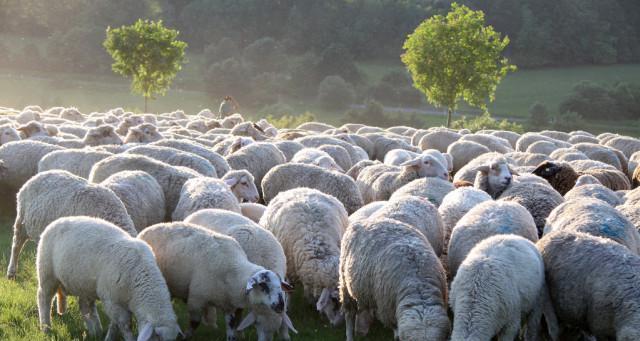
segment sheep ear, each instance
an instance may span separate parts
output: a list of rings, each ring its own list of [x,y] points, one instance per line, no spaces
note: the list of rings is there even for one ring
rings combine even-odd
[[[223,180],[227,186],[231,187],[235,186],[238,182],[238,179],[234,177],[230,178],[228,178]]]
[[[284,292],[290,292],[294,291],[294,286],[285,281],[281,281],[281,287]]]
[[[487,174],[489,171],[490,170],[490,166],[488,165],[482,165],[477,167],[476,168],[476,172],[481,172]]]
[[[283,313],[282,315],[283,321],[283,325],[284,323],[287,327],[288,328],[296,334],[298,334],[298,332],[293,325],[292,321],[286,313]]]
[[[453,168],[453,158],[451,154],[447,153],[442,153],[447,163],[447,168],[450,172]]]
[[[400,166],[405,167],[415,167],[419,165],[422,161],[422,156],[403,162],[405,163],[400,164]]]
[[[512,175],[519,175],[519,174],[509,163],[507,166],[509,171]]]
[[[246,294],[248,294],[258,282],[255,275],[254,275],[247,281],[246,288]]]
[[[238,326],[236,329],[237,331],[241,331],[249,327],[255,323],[255,315],[252,313],[254,312],[250,312],[242,321]]]
[[[23,126],[19,126],[19,127],[15,129],[22,132],[26,132],[27,128],[28,129],[26,125],[21,125]]]
[[[318,311],[322,311],[328,304],[330,299],[330,292],[328,288],[323,288],[320,297],[316,303],[316,307]]]
[[[139,333],[137,340],[138,341],[146,341],[150,339],[152,335],[153,331],[153,330],[152,326],[150,322],[147,322],[143,327]]]

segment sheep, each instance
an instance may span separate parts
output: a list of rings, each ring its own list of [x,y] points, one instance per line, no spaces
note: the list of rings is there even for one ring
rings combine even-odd
[[[640,140],[626,136],[620,136],[611,139],[604,143],[603,144],[608,147],[614,148],[620,151],[629,159],[635,152],[640,151]]]
[[[148,123],[145,123],[138,126],[132,127],[129,129],[127,134],[124,140],[124,143],[149,143],[161,140],[163,139],[162,135],[158,132],[156,126]]]
[[[597,181],[597,179],[588,175],[583,175],[576,182],[576,186],[564,195],[565,200],[579,200],[582,198],[595,198],[603,201],[614,207],[622,204],[622,200],[615,192],[604,186],[598,183],[587,183],[586,177],[590,177],[592,181]]]
[[[38,164],[38,172],[42,172],[55,169],[64,170],[83,178],[87,179],[94,164],[108,157],[113,155],[112,153],[87,149],[71,149],[67,150],[60,150],[49,153],[40,160]]]
[[[428,154],[424,154],[404,163],[399,167],[383,165],[373,165],[362,170],[358,176],[356,182],[361,193],[365,204],[377,200],[386,200],[398,189],[416,179],[424,177],[437,177],[448,181],[449,176],[446,165],[443,165],[438,158]]]
[[[299,151],[306,147],[301,144],[297,142],[293,141],[282,140],[284,141],[277,141],[271,142],[284,154],[286,162],[290,162],[295,154]]]
[[[261,196],[263,196],[263,188],[261,185],[268,172],[273,168],[286,162],[286,160],[282,152],[272,144],[262,142],[260,143],[254,143],[240,149],[226,158],[229,165],[232,169],[238,170],[243,169],[248,171],[253,175],[255,184]]]
[[[305,188],[298,188],[279,193],[272,201],[260,221],[260,225],[272,232],[281,244],[287,258],[287,278],[293,281],[303,283],[305,297],[309,300],[317,300],[316,305],[317,311],[325,313],[332,325],[340,323],[342,319],[337,300],[338,270],[340,251],[340,242],[348,223],[348,215],[343,205],[336,198],[313,189]]]
[[[477,205],[483,202],[492,200],[490,196],[485,192],[471,187],[461,187],[447,193],[442,200],[438,208],[438,211],[442,219],[443,223],[444,247],[443,252],[446,254],[452,230],[459,220],[470,210]]]
[[[240,203],[240,206],[242,215],[257,223],[258,223],[266,210],[266,206],[261,204],[244,202],[245,203]]]
[[[238,150],[255,142],[254,140],[248,137],[229,137],[215,144],[213,151],[222,155],[228,156],[232,154]]]
[[[223,128],[227,128],[230,129],[239,124],[243,122],[244,122],[244,118],[238,113],[233,114],[226,117],[220,122]]]
[[[28,122],[35,121],[40,121],[41,119],[40,113],[35,111],[29,110],[24,110],[18,114],[15,118],[16,122],[20,124],[27,124]]]
[[[325,169],[314,165],[289,163],[277,166],[270,170],[264,177],[262,184],[262,189],[264,202],[268,204],[281,192],[300,187],[312,188],[333,196],[339,200],[350,214],[354,212],[364,204],[362,197],[354,180],[348,176],[337,172],[329,171]]]
[[[396,190],[389,199],[393,199],[409,195],[421,197],[426,199],[438,208],[446,195],[455,189],[454,185],[448,181],[439,178],[431,177],[427,177],[414,180]]]
[[[313,165],[329,170],[333,170],[341,172],[344,172],[344,169],[338,165],[332,157],[327,153],[321,150],[314,148],[303,148],[294,155],[290,162],[293,163],[300,163]]]
[[[143,155],[174,166],[181,166],[189,168],[204,176],[211,177],[216,177],[217,173],[212,164],[205,159],[195,154],[181,151],[173,148],[150,145],[141,145],[129,149],[124,152],[126,154],[130,154]]]
[[[206,324],[213,324],[215,320],[213,309],[218,308],[224,312],[227,325],[227,340],[236,340],[236,328],[241,328],[245,321],[238,326],[239,316],[238,309],[248,308],[253,316],[262,317],[265,311],[271,311],[281,315],[285,308],[282,280],[273,272],[250,262],[238,242],[231,237],[211,231],[190,223],[177,222],[154,225],[144,230],[138,238],[148,243],[154,251],[160,269],[166,279],[171,295],[186,302],[189,314],[190,326],[186,334],[189,338],[201,322],[203,311]],[[259,340],[267,340],[266,335],[259,335]]]
[[[96,298],[101,300],[110,322],[106,339],[113,340],[120,331],[126,340],[135,340],[130,326],[132,313],[137,319],[139,333],[138,340],[148,340],[153,336],[163,340],[174,340],[181,333],[170,299],[169,291],[149,246],[143,242],[129,236],[116,226],[104,220],[80,216],[59,219],[51,223],[44,232],[37,253],[38,292],[37,297],[40,326],[43,331],[48,332],[51,324],[51,306],[52,298],[57,290],[58,296],[58,313],[64,312],[60,305],[66,295],[78,296],[80,309],[87,327],[89,336],[95,337],[102,333],[102,329],[95,303]]]
[[[118,172],[128,170],[140,170],[145,172],[154,177],[163,189],[166,203],[165,210],[167,216],[165,220],[170,220],[170,215],[175,209],[177,205],[183,185],[189,179],[200,176],[199,174],[187,168],[181,167],[174,167],[168,164],[140,155],[118,154],[120,155],[114,155],[100,161],[93,166],[89,177],[89,181],[95,183],[100,183],[110,176]]]
[[[363,136],[355,134],[336,134],[335,137],[349,143],[359,147],[363,149],[367,154],[370,158],[374,156],[374,146],[373,142],[369,139]]]
[[[38,163],[44,156],[51,152],[64,149],[64,148],[37,141],[25,140],[6,143],[0,146],[0,161],[2,161],[3,171],[0,175],[0,188],[10,193],[14,193],[18,191],[26,181],[38,172]]]
[[[198,177],[186,181],[181,191],[180,198],[172,216],[173,221],[179,221],[183,220],[189,215],[201,209],[212,208],[218,208],[240,213],[241,211],[239,203],[226,180],[203,177]],[[229,181],[236,181],[232,177]]]
[[[83,140],[83,144],[87,146],[110,145],[118,145],[123,143],[122,140],[114,130],[113,126],[107,125],[102,125],[88,130]]]
[[[43,137],[51,136],[45,125],[40,122],[36,121],[31,121],[26,124],[19,126],[17,129],[22,139],[26,139],[31,138],[38,137],[42,136]]]
[[[257,121],[256,124],[268,137],[273,137],[277,136],[278,132],[278,129],[271,124],[265,119],[264,118]]]
[[[533,218],[527,210],[519,204],[514,202],[500,201],[486,201],[478,204],[466,213],[456,224],[452,231],[447,253],[448,269],[451,278],[455,278],[458,268],[476,244],[489,237],[502,234],[513,234],[521,236],[535,243],[538,241],[538,233]]]
[[[408,142],[402,139],[396,138],[392,138],[381,136],[375,140],[374,145],[374,152],[373,159],[383,161],[386,154],[390,151],[396,149],[403,149],[418,153],[419,149],[413,146]]]
[[[352,161],[346,149],[340,146],[334,145],[320,145],[317,149],[328,154],[342,170],[346,170],[350,169],[353,165]],[[363,151],[362,159],[368,159],[368,155]],[[360,147],[354,146],[357,151]]]
[[[518,203],[527,209],[533,218],[538,231],[538,235],[541,236],[545,226],[546,219],[552,211],[556,207],[564,202],[564,198],[555,190],[547,184],[534,183],[530,182],[520,182],[512,185],[501,194],[498,199],[502,201],[506,201]]]
[[[558,230],[568,230],[582,232],[613,240],[625,246],[635,254],[640,254],[640,235],[636,228],[627,218],[614,208],[601,200],[590,198],[581,198],[578,200],[567,201],[552,211],[547,220],[547,224],[544,230],[545,235]]]
[[[547,141],[555,144],[557,148],[568,148],[572,146],[567,142],[563,141],[536,133],[532,132],[529,132],[522,135],[521,136],[516,143],[516,151],[525,152],[529,146],[538,141]]]
[[[462,136],[458,141],[468,141],[475,142],[479,144],[483,145],[493,152],[498,152],[502,154],[506,153],[513,152],[511,145],[508,140],[493,135],[476,133],[474,134],[467,134]]]
[[[444,247],[444,234],[443,223],[437,208],[424,198],[416,196],[404,196],[391,199],[371,216],[372,220],[378,217],[392,219],[402,222],[414,227],[424,235],[427,239],[438,257],[442,254]]]
[[[76,122],[82,122],[85,120],[85,116],[76,108],[72,107],[67,107],[69,108],[65,108],[60,111],[58,116],[62,119],[63,119]]]
[[[122,171],[112,175],[99,184],[113,191],[123,203],[134,224],[136,231],[140,232],[147,227],[164,221],[166,214],[165,208],[166,204],[165,197],[162,188],[155,178],[143,171]]]
[[[129,128],[140,125],[144,123],[145,123],[143,117],[139,115],[132,115],[128,117],[126,117],[121,121],[116,130],[116,134],[117,133],[122,136],[126,136],[128,132]]]
[[[495,131],[488,133],[490,134],[504,139],[508,141],[511,146],[511,147],[515,149],[517,141],[520,137],[521,135],[517,133],[510,131],[498,130],[500,131]]]
[[[588,157],[593,160],[599,161],[611,165],[617,169],[622,171],[622,165],[620,160],[614,151],[606,147],[602,146],[598,144],[586,143],[579,143],[572,146],[572,148],[584,153]]]
[[[330,129],[334,129],[337,128],[333,126],[325,123],[317,122],[307,122],[299,125],[296,129],[307,130],[320,133]]]
[[[21,138],[16,129],[10,124],[2,124],[4,125],[0,125],[0,146],[13,141],[17,141],[21,140]]]
[[[568,164],[563,162],[559,162],[545,161],[532,171],[532,173],[545,179],[557,191],[563,196],[573,188],[577,180],[580,175]]]
[[[84,127],[71,124],[65,124],[57,126],[59,133],[62,133],[74,135],[77,138],[84,138],[88,130],[88,129]]]
[[[349,223],[357,222],[361,220],[368,219],[377,212],[389,202],[387,201],[375,201],[363,206],[354,213],[350,214],[349,219]]]
[[[495,337],[500,340],[516,340],[521,326],[525,321],[527,340],[535,340],[538,336],[542,314],[544,309],[548,319],[556,323],[544,277],[544,263],[539,251],[531,241],[516,235],[497,235],[488,238],[475,245],[460,266],[451,287],[449,302],[454,315],[453,328],[451,340],[490,340]]]
[[[450,330],[450,326],[446,306],[447,288],[445,272],[426,238],[413,227],[392,219],[372,219],[351,224],[345,233],[342,243],[340,258],[340,295],[346,322],[346,340],[353,341],[356,319],[367,320],[364,316],[376,317],[384,326],[394,328],[394,335],[401,340],[446,340]],[[366,322],[362,329],[357,331],[366,333],[368,326]]]
[[[294,140],[302,144],[306,147],[313,147],[317,148],[323,145],[337,145],[342,147],[346,149],[353,164],[354,164],[362,160],[362,156],[356,149],[353,145],[340,139],[330,136],[319,135],[321,136],[308,136],[299,138]]]
[[[152,143],[151,145],[155,145],[163,147],[169,147],[197,155],[204,158],[214,166],[218,178],[222,178],[230,169],[230,167],[226,160],[219,154],[214,152],[195,142],[183,139],[179,140],[173,139],[170,140],[166,139]]]
[[[286,260],[284,252],[281,245],[272,233],[266,230],[249,219],[233,212],[217,209],[202,209],[190,215],[185,219],[185,223],[194,224],[215,232],[230,236],[238,242],[246,254],[247,258],[250,262],[263,267],[276,273],[283,282],[286,275]],[[266,321],[258,321],[259,329],[263,329],[268,328],[267,333],[271,334],[276,331],[279,331],[283,339],[289,340],[288,331],[289,327],[285,322],[282,316],[274,314],[268,314],[273,316]],[[286,311],[281,314],[286,316]],[[260,325],[266,323],[268,325]]]
[[[588,143],[599,143],[598,139],[594,137],[582,135],[572,135],[567,142],[571,143],[572,144],[576,144],[585,142]]]
[[[422,150],[431,149],[435,149],[443,153],[448,152],[448,147],[455,142],[459,140],[463,136],[460,134],[452,131],[446,130],[438,130],[436,131],[432,131],[421,137],[417,144],[418,147]]]
[[[419,154],[403,149],[395,149],[388,152],[383,159],[383,163],[387,165],[393,166],[397,166],[416,157]]]
[[[580,174],[587,174],[596,177],[600,182],[600,183],[614,191],[631,189],[631,183],[628,177],[621,171],[612,166],[602,162],[590,160],[575,160],[568,163]]]
[[[380,161],[375,160],[363,160],[354,164],[345,174],[351,177],[352,179],[357,180],[357,178],[362,170],[370,166],[381,164]]]
[[[599,339],[640,340],[640,288],[636,284],[640,279],[640,258],[624,247],[607,239],[583,233],[571,231],[559,231],[550,234],[541,239],[537,246],[540,251],[544,261],[546,280],[558,322],[561,326],[581,329]],[[559,339],[567,339],[562,334]]]
[[[538,133],[541,135],[557,140],[564,141],[568,141],[568,139],[572,136],[568,133],[559,131],[544,130]]]
[[[89,183],[84,179],[65,171],[53,170],[37,174],[24,184],[17,195],[17,213],[13,228],[13,236],[10,260],[7,271],[7,278],[15,278],[19,257],[23,247],[28,240],[32,240],[38,243],[40,236],[47,225],[60,217],[82,215],[92,216],[104,219],[118,226],[133,236],[137,235],[134,225],[123,204],[114,192],[105,187]]]
[[[491,159],[487,162],[477,167],[476,168],[476,177],[474,181],[474,187],[482,190],[488,193],[494,199],[501,195],[511,184],[514,175],[519,175],[512,167],[505,158],[499,156]]]
[[[487,147],[476,142],[470,141],[457,141],[450,145],[449,146],[446,152],[452,157],[453,161],[453,172],[455,173],[459,171],[463,166],[467,164],[474,159],[481,155],[492,152]]]
[[[553,142],[547,141],[541,140],[543,141],[538,141],[530,145],[529,146],[526,150],[527,153],[533,153],[540,154],[549,155],[558,148],[557,147]]]
[[[356,131],[356,134],[363,135],[361,134],[373,133],[377,133],[384,132],[384,129],[380,127],[367,126],[363,126]]]
[[[545,161],[552,159],[550,157],[544,154],[533,153],[525,152],[511,152],[503,155],[508,160],[512,160],[515,165],[524,167],[528,166],[532,166],[534,167]]]

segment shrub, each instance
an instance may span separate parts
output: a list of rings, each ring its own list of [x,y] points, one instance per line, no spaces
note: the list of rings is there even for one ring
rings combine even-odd
[[[457,120],[452,123],[452,128],[457,129],[468,129],[473,132],[486,129],[506,130],[521,133],[525,132],[523,126],[519,124],[514,122],[510,122],[505,119],[498,121],[491,117],[490,113],[486,112],[481,115],[468,120],[464,115],[460,120]]]
[[[569,131],[581,129],[584,125],[583,117],[579,114],[575,112],[569,111],[560,114],[554,117],[552,124],[553,129],[560,131],[564,131],[569,132]]]
[[[269,115],[266,117],[267,121],[276,127],[280,129],[285,128],[294,128],[304,123],[308,122],[315,121],[315,115],[309,112],[306,112],[300,115],[293,115],[287,114],[277,117],[273,115]]]
[[[534,129],[542,129],[548,126],[549,122],[549,114],[547,109],[544,104],[539,102],[535,102],[529,109],[529,125]]]
[[[215,63],[210,66],[205,75],[205,79],[210,95],[216,98],[222,97],[227,95],[231,95],[237,98],[241,94],[247,93],[249,88],[247,72],[242,63],[238,59],[230,58],[221,62]]]
[[[351,84],[347,83],[342,77],[334,75],[332,76],[327,76],[320,84],[318,90],[318,102],[324,107],[330,109],[343,109],[347,107],[355,101],[356,94]]]

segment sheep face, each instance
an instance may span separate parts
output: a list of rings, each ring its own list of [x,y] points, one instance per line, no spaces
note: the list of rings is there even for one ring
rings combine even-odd
[[[492,159],[489,163],[479,167],[478,171],[486,175],[487,176],[488,184],[489,188],[495,193],[499,193],[506,189],[511,183],[513,178],[512,175],[518,175],[502,157],[497,159]]]
[[[109,125],[104,125],[94,128],[90,129],[86,134],[84,140],[85,145],[91,146],[104,145],[121,145],[123,142],[119,135],[115,132],[113,127]]]
[[[163,341],[176,340],[179,335],[183,335],[176,321],[173,321],[168,321],[156,326],[150,322],[144,323],[139,329],[140,331],[137,340],[140,341]]]
[[[162,135],[158,132],[155,126],[151,124],[146,123],[130,129],[125,138],[124,143],[148,143],[157,141],[162,139]]]
[[[243,137],[238,137],[232,144],[229,148],[228,154],[231,154],[242,148],[251,144],[255,142],[251,138]]]
[[[537,168],[532,171],[532,174],[539,176],[547,180],[551,179],[553,177],[559,172],[563,169],[556,163],[549,161],[544,161],[536,167]]]
[[[340,298],[339,292],[337,288],[324,288],[321,293],[316,305],[317,310],[325,315],[333,326],[338,326],[344,320],[344,316],[341,311]]]
[[[3,125],[5,126],[0,126],[0,145],[2,145],[12,141],[16,141],[21,139],[16,129],[9,125]]]
[[[259,194],[253,179],[247,174],[243,174],[240,176],[236,176],[224,179],[225,183],[229,186],[239,202],[257,202],[259,199]]]
[[[274,272],[267,270],[263,270],[254,274],[247,282],[246,290],[247,296],[251,306],[265,306],[279,314],[284,312],[285,306],[285,298],[280,278]]]
[[[400,165],[406,167],[413,168],[417,172],[419,177],[436,177],[449,181],[449,173],[446,166],[441,163],[438,159],[430,155],[421,155],[413,159],[405,162]]]
[[[75,108],[67,108],[63,110],[62,110],[59,116],[60,118],[68,120],[77,122],[81,122],[85,119],[83,115]]]
[[[27,124],[20,127],[16,129],[26,138],[34,137],[39,136],[49,136],[48,132],[44,126],[44,125],[40,123],[35,121],[32,121]]]

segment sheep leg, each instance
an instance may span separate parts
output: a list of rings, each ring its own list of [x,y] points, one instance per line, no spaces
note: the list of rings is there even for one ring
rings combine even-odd
[[[205,302],[206,301],[197,298],[191,297],[188,300],[188,308],[189,326],[187,331],[185,335],[187,338],[191,338],[196,330],[199,326],[201,322],[202,318],[202,313],[205,308],[201,302]]]
[[[500,341],[510,341],[515,340],[518,335],[520,325],[520,321],[510,321],[501,331],[499,335],[497,335],[497,340]]]
[[[37,292],[38,302],[38,307],[40,323],[40,327],[43,332],[48,333],[50,330],[52,314],[52,300],[55,293],[57,289],[58,285],[57,281],[50,279],[47,275],[40,274],[39,281],[39,287]]]
[[[354,339],[354,332],[355,326],[356,314],[355,310],[349,309],[345,310],[345,314],[346,334],[346,340],[349,341],[353,341]]]
[[[526,328],[526,332],[524,336],[524,341],[533,341],[538,340],[540,333],[541,322],[542,316],[542,309],[540,305],[536,305],[532,311],[529,314],[527,318]]]
[[[7,271],[7,278],[15,280],[16,276],[16,271],[20,254],[24,246],[28,239],[28,237],[24,229],[24,227],[20,221],[21,220],[18,216],[14,225],[14,234],[13,236],[11,253],[9,265]]]
[[[207,305],[204,309],[204,316],[202,320],[202,323],[207,326],[212,326],[213,328],[217,328],[217,314],[215,306],[211,305]]]
[[[105,312],[109,317],[111,321],[109,326],[109,330],[105,339],[105,341],[111,341],[117,338],[118,331],[121,332],[125,341],[135,341],[131,327],[131,316],[130,312],[126,309],[112,302],[107,300],[103,301]]]
[[[237,333],[236,329],[241,321],[242,313],[242,309],[238,309],[233,313],[229,314],[229,313],[225,314],[226,329],[227,341],[237,341]]]
[[[95,337],[102,334],[102,328],[95,303],[95,302],[88,299],[79,298],[79,307],[87,328],[88,332],[90,336]]]

